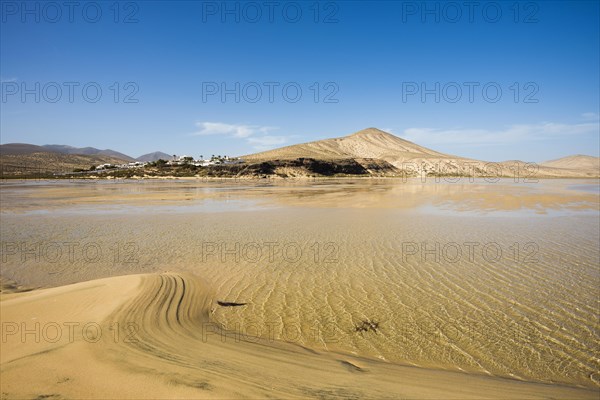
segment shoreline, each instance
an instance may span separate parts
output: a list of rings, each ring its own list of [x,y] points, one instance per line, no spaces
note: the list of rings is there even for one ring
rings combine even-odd
[[[442,176],[433,175],[425,176],[373,176],[351,175],[329,176],[305,176],[283,177],[276,175],[261,177],[239,176],[183,176],[167,175],[165,176],[146,176],[116,177],[110,176],[102,177],[98,176],[80,177],[0,177],[0,183],[7,183],[17,181],[33,182],[38,181],[58,182],[67,181],[141,181],[145,180],[152,181],[171,180],[215,182],[220,181],[247,181],[251,182],[270,181],[324,181],[347,180],[390,180],[394,181],[399,180],[407,181],[412,180],[420,180],[424,181],[433,180],[443,180],[447,183],[457,183],[450,180],[461,180],[465,179],[474,180],[478,180],[493,183],[495,179],[499,181],[506,180],[513,180],[517,179],[520,183],[536,183],[537,180],[598,180],[600,183],[600,175],[596,176],[537,176],[530,178],[508,176],[472,176],[464,175],[456,176],[452,175]],[[532,182],[521,182],[530,179]]]

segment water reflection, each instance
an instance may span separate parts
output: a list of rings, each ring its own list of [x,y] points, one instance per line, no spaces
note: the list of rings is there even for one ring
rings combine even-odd
[[[135,212],[137,208],[155,212],[213,212],[239,209],[252,210],[286,207],[350,208],[375,208],[411,210],[420,213],[443,212],[466,212],[489,213],[500,211],[524,211],[535,214],[553,213],[557,215],[572,212],[593,212],[599,209],[599,191],[597,181],[549,180],[532,183],[520,183],[508,178],[493,183],[480,179],[463,178],[455,183],[431,178],[424,182],[419,179],[296,180],[244,181],[227,180],[203,181],[198,180],[124,181],[102,181],[2,182],[1,188],[2,212],[25,212],[39,210],[83,211],[88,206],[93,206],[96,212],[104,211]],[[218,206],[219,201],[229,203]]]

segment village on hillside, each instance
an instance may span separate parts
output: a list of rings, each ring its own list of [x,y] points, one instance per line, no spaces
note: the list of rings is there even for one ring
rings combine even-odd
[[[98,165],[94,167],[94,170],[99,171],[113,169],[127,169],[144,167],[149,166],[176,166],[191,165],[197,167],[204,167],[223,164],[239,164],[244,162],[241,158],[217,155],[218,156],[212,155],[210,159],[205,159],[202,155],[197,159],[191,156],[184,155],[180,156],[174,155],[171,160],[166,160],[160,159],[155,161],[149,162],[133,161],[128,163],[118,164],[113,164],[107,163]]]

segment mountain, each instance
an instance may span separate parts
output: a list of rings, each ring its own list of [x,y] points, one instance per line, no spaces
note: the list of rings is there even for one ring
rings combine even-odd
[[[41,174],[61,172],[70,172],[76,169],[88,169],[92,166],[96,166],[104,163],[119,164],[133,160],[132,158],[121,153],[111,150],[100,150],[90,147],[82,148],[60,145],[49,145],[41,146],[19,143],[0,144],[0,176],[37,176]]]
[[[76,169],[88,169],[93,166],[107,163],[112,164],[119,164],[134,161],[132,157],[110,149],[102,150],[91,147],[80,148],[71,146],[54,144],[41,146],[22,143],[9,143],[0,145],[0,176],[26,176],[33,177],[51,173],[64,172],[71,172]],[[154,161],[160,158],[168,160],[173,156],[160,152],[154,152],[139,157],[136,161]]]
[[[10,143],[0,145],[0,154],[5,155],[20,155],[44,152],[51,153],[71,154],[93,156],[103,156],[121,160],[122,161],[133,161],[133,158],[124,154],[110,149],[102,150],[91,147],[80,148],[64,145],[45,145],[41,146],[21,143]]]
[[[17,153],[7,154],[3,151],[0,156],[0,177],[10,176],[15,177],[21,176],[38,177],[45,174],[54,173],[71,172],[76,169],[88,169],[92,166],[96,166],[104,163],[119,164],[125,162],[121,159],[103,155],[92,155],[68,154],[57,152],[51,152],[47,151],[43,152]]]
[[[372,159],[385,161],[396,168],[398,173],[406,173],[431,175],[492,176],[502,176],[513,177],[518,173],[521,178],[529,176],[534,177],[596,177],[600,175],[597,164],[598,158],[586,156],[574,156],[535,166],[529,165],[522,161],[510,161],[494,163],[441,153],[416,144],[376,128],[368,128],[344,137],[315,141],[242,156],[245,161],[252,162],[309,158],[325,160],[346,159]]]
[[[151,153],[145,154],[135,159],[138,161],[143,162],[151,162],[156,161],[160,159],[166,160],[170,160],[172,159],[172,155],[167,154],[163,152],[158,151]]]
[[[593,169],[600,170],[600,158],[591,156],[583,155],[573,155],[554,160],[552,160],[541,163],[541,165],[548,167],[558,168],[581,169]]]
[[[389,162],[393,165],[399,166],[403,161],[419,158],[440,158],[455,157],[434,151],[375,128],[368,128],[344,137],[328,139],[290,146],[244,156],[242,158],[246,160],[291,159],[303,157],[307,158],[326,159],[357,158],[371,158],[384,160]]]
[[[39,152],[43,152],[48,151],[44,147],[30,144],[20,143],[11,143],[5,144],[0,145],[0,155],[4,156],[5,155],[16,155],[29,154]]]
[[[127,161],[134,161],[134,158],[119,152],[112,150],[108,149],[102,150],[96,148],[90,147],[79,148],[66,145],[55,145],[47,145],[41,146],[49,151],[62,153],[67,154],[94,155],[98,155],[112,157]]]
[[[0,144],[0,154],[4,155],[15,154],[27,154],[45,152],[94,156],[102,156],[120,160],[121,162],[126,161],[136,161],[149,162],[161,159],[168,160],[172,159],[172,155],[158,151],[151,153],[145,154],[134,159],[134,158],[122,153],[109,149],[102,150],[92,147],[85,147],[81,148],[65,145],[54,144],[41,146],[21,143]]]

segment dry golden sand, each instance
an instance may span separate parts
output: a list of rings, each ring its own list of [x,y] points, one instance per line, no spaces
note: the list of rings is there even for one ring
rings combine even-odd
[[[291,344],[246,338],[237,341],[235,332],[222,331],[209,322],[214,299],[209,289],[194,277],[171,273],[156,275],[139,275],[98,280],[22,294],[2,295],[2,323],[27,324],[31,331],[26,335],[5,333],[0,361],[2,376],[1,392],[3,398],[342,398],[430,398],[434,399],[507,398],[531,399],[538,398],[597,398],[596,391],[551,385],[527,383],[511,380],[400,366],[336,353],[322,353]],[[30,326],[35,322],[41,326],[39,334]]]
[[[392,180],[248,182],[204,182],[187,180],[152,182],[44,182],[4,185],[0,191],[3,293],[0,298],[3,335],[18,326],[19,332],[3,337],[0,360],[2,397],[25,398],[55,395],[70,398],[210,397],[421,398],[573,398],[598,396],[598,348],[599,226],[597,181],[545,181],[532,185],[503,180],[493,185],[480,180],[455,184]],[[478,252],[472,261],[465,255],[455,263],[415,254],[404,257],[403,244],[457,244],[465,251],[465,242],[496,243],[505,252],[498,262],[490,262]],[[270,261],[265,251],[257,262],[241,250],[228,255],[219,251],[255,243],[265,250],[267,242],[302,249],[298,260],[278,254]],[[98,323],[102,335],[96,343],[92,324],[85,341],[79,329],[86,323]],[[378,331],[356,332],[355,327],[365,320],[379,321]],[[101,249],[101,256],[89,262],[82,258],[82,246]],[[33,332],[21,338],[21,327],[32,329],[40,322],[39,344]],[[45,245],[49,254],[26,255],[37,244]],[[216,300],[246,303],[243,307],[219,307]],[[72,261],[63,242],[77,244]],[[79,323],[69,344],[68,323]],[[58,261],[53,258],[57,242],[64,253]],[[62,338],[53,344],[56,324],[61,327]],[[16,294],[11,291],[51,286],[55,287]],[[25,243],[26,251],[5,246]]]

